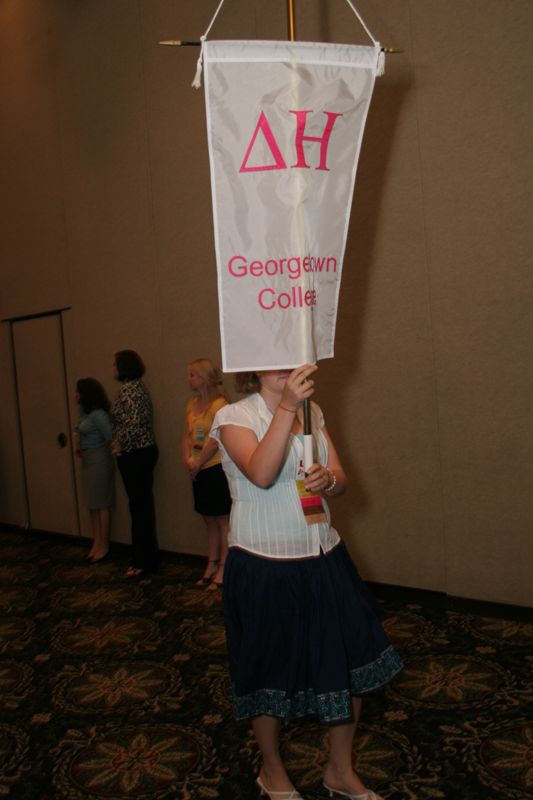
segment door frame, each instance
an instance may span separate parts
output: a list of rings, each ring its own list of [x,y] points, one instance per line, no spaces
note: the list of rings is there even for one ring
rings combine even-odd
[[[78,493],[75,458],[72,433],[73,427],[68,390],[68,381],[63,318],[63,312],[71,310],[71,307],[62,307],[57,309],[4,319],[1,321],[9,324],[9,341],[12,371],[13,388],[16,406],[17,434],[22,470],[24,504],[26,521],[24,525],[25,529],[38,530],[31,527],[31,512],[24,447],[22,427],[15,347],[13,327],[16,323],[53,316],[58,317],[59,324],[61,353],[60,360],[64,382],[64,388],[66,396],[66,408],[67,418],[70,434],[68,438],[69,443],[70,463],[72,472],[75,516],[77,531],[73,531],[74,536],[81,536],[81,520]]]

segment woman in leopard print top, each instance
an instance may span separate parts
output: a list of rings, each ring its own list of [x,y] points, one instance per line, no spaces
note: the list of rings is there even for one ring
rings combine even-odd
[[[158,560],[153,489],[153,471],[158,458],[158,451],[153,432],[153,413],[151,399],[142,379],[145,369],[142,359],[135,351],[126,350],[115,353],[114,377],[123,384],[112,406],[113,440],[112,447],[128,498],[131,518],[131,528],[133,564],[126,572],[127,577],[135,577],[155,567]]]
[[[121,389],[113,404],[113,439],[116,450],[123,454],[155,444],[155,440],[153,432],[153,413],[151,400],[147,390],[141,379],[125,379]]]

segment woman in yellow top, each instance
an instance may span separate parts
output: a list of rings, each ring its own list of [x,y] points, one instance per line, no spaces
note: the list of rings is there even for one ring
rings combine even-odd
[[[208,585],[210,589],[222,588],[225,558],[227,553],[227,541],[231,500],[226,478],[222,468],[217,442],[208,436],[217,411],[229,402],[221,378],[220,372],[209,359],[201,358],[188,364],[188,384],[193,394],[186,407],[186,417],[182,448],[183,460],[192,481],[195,511],[201,514],[206,525],[208,537],[208,559],[203,576],[198,583]]]

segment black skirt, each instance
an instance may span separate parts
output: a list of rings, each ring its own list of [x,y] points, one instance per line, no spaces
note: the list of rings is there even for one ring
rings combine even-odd
[[[379,621],[376,605],[343,544],[341,543],[328,553],[315,558],[287,561],[261,558],[235,548],[230,550],[225,564],[223,601],[235,717],[239,719],[265,714],[288,720],[314,714],[323,723],[346,722],[352,718],[352,697],[364,695],[386,684],[403,667],[400,658],[389,642]]]
[[[224,516],[229,514],[231,509],[231,498],[226,477],[220,464],[200,470],[197,474],[192,484],[194,500],[194,508],[196,512],[206,516]]]

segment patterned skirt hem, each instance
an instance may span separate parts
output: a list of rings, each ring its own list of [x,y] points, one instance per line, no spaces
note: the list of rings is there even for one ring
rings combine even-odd
[[[350,671],[350,687],[346,689],[318,694],[311,688],[289,697],[284,690],[260,689],[245,695],[238,696],[232,686],[232,697],[236,719],[241,720],[260,715],[274,716],[287,721],[313,715],[318,717],[320,723],[331,724],[349,721],[352,717],[352,697],[367,694],[382,687],[401,671],[403,664],[397,652],[390,646],[372,663]]]

